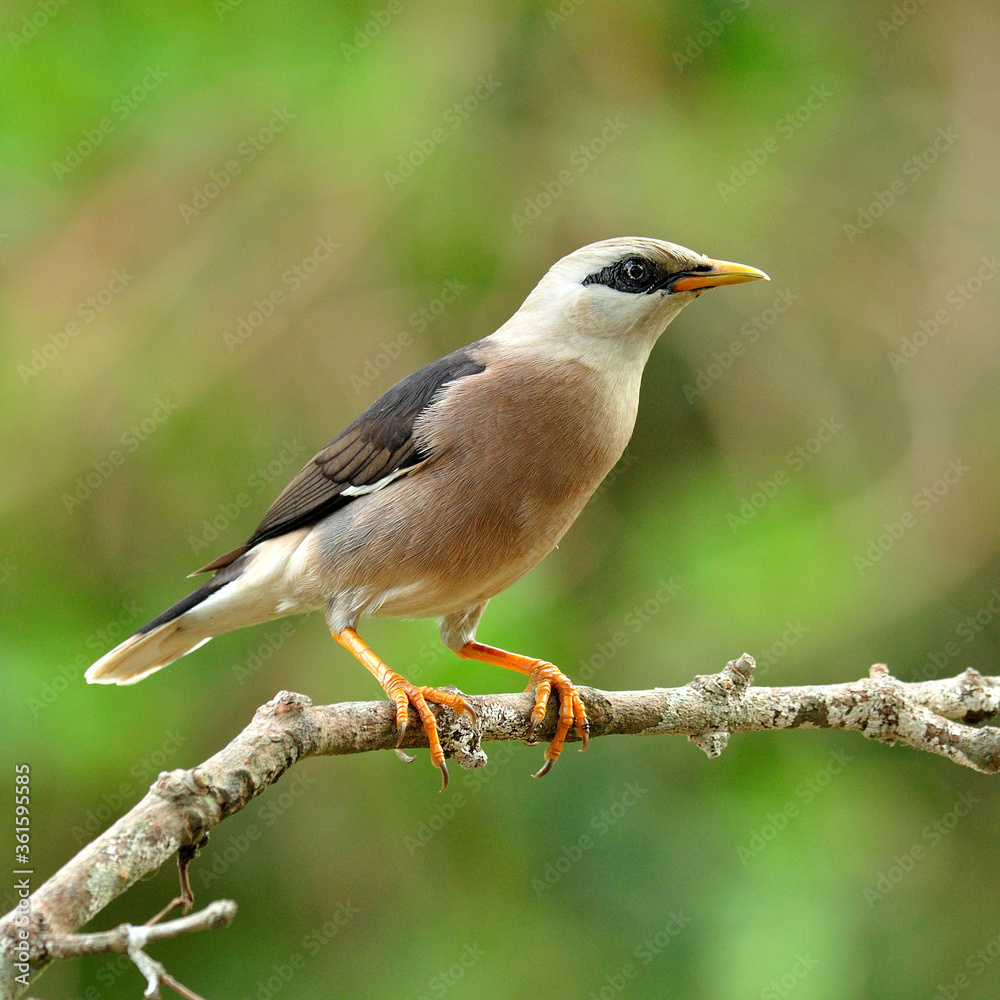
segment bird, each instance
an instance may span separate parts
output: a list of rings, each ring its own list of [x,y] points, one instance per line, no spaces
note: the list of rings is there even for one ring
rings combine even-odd
[[[529,742],[554,692],[559,700],[558,724],[536,777],[549,773],[572,728],[586,749],[589,728],[585,707],[575,684],[555,664],[477,642],[477,629],[489,600],[521,578],[554,549],[628,445],[636,417],[643,369],[656,341],[679,312],[708,288],[770,278],[757,268],[710,258],[674,243],[650,238],[620,237],[593,243],[557,260],[500,329],[416,370],[389,389],[318,453],[281,492],[247,542],[190,574],[213,572],[212,578],[144,625],[86,670],[87,682],[124,685],[137,682],[225,632],[291,615],[323,609],[331,635],[371,672],[394,705],[400,756],[412,706],[426,732],[432,761],[447,788],[448,772],[431,703],[477,718],[462,694],[412,684],[382,661],[357,632],[361,617],[440,618],[440,641],[459,656],[526,674],[533,697]]]

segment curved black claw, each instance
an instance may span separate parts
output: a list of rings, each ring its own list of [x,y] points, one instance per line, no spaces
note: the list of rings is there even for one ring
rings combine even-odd
[[[410,763],[414,762],[415,758],[397,747],[395,751],[398,757],[405,763]]]
[[[443,792],[447,789],[449,782],[449,772],[446,763],[442,760],[440,767],[442,774],[443,783],[440,791]]]
[[[541,778],[548,774],[553,765],[553,760],[547,759],[539,771],[531,775],[535,778]]]
[[[586,750],[589,744],[590,730],[589,720],[587,720],[583,726],[582,734],[580,734],[581,744],[578,752],[582,752]]]

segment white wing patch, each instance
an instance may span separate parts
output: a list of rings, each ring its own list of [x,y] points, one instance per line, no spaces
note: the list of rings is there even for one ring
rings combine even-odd
[[[356,497],[377,492],[399,477],[414,472],[426,463],[422,462],[415,465],[398,469],[377,481],[363,486],[349,486],[341,491],[342,496]]]

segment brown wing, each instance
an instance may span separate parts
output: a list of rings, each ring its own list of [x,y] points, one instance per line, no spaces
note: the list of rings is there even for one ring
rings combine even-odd
[[[311,460],[276,499],[247,543],[208,564],[196,573],[223,568],[260,542],[318,522],[356,497],[376,490],[414,469],[428,457],[413,437],[414,423],[442,387],[457,379],[484,371],[485,365],[469,356],[478,342],[425,366],[392,387]]]

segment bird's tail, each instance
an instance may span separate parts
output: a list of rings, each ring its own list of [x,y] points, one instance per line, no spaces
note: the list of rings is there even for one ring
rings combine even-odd
[[[186,596],[146,624],[96,662],[86,671],[85,678],[90,683],[127,685],[135,683],[202,645],[215,635],[230,630],[216,622],[214,629],[205,616],[187,614],[204,602],[241,575],[246,560],[241,558],[224,568],[205,584]]]
[[[84,675],[89,683],[128,685],[135,683],[209,641],[212,636],[201,636],[180,628],[180,620],[176,619],[158,626],[147,632],[138,632],[128,638],[92,665]]]

